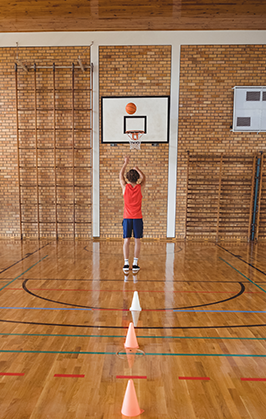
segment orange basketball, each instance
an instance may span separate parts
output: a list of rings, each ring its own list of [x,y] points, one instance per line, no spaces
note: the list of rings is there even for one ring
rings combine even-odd
[[[133,103],[128,103],[125,108],[127,113],[131,115],[135,113],[137,108],[135,104]]]

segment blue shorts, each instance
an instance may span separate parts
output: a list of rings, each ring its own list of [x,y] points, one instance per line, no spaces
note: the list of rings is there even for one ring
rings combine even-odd
[[[143,220],[141,219],[124,219],[122,224],[123,226],[123,238],[130,238],[132,235],[132,230],[133,232],[134,238],[139,239],[143,237]]]

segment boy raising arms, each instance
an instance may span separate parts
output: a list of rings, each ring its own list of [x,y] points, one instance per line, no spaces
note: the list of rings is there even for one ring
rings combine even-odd
[[[132,267],[133,274],[139,271],[138,260],[140,253],[141,244],[140,240],[143,236],[143,224],[141,207],[142,201],[142,192],[146,183],[146,178],[143,172],[137,167],[135,167],[127,172],[126,176],[128,183],[125,180],[124,174],[129,161],[129,156],[125,156],[123,165],[120,172],[119,178],[123,193],[124,199],[123,231],[124,245],[123,244],[124,262],[123,273],[129,273],[129,251],[130,239],[133,231],[135,241],[134,254],[134,259]],[[141,181],[137,183],[139,179]]]

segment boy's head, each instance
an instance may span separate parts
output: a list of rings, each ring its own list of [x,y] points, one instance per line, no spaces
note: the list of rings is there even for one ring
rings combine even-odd
[[[130,183],[136,183],[138,180],[140,176],[138,172],[134,169],[132,169],[128,171],[126,175],[127,178]]]

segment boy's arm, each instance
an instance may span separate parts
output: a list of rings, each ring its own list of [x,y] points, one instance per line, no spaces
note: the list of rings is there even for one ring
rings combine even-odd
[[[129,161],[129,156],[125,156],[124,159],[124,163],[120,171],[119,178],[123,193],[124,193],[124,192],[126,186],[126,182],[124,176],[125,170],[127,165]]]
[[[134,167],[135,170],[139,173],[140,177],[140,182],[139,182],[142,188],[144,188],[146,184],[146,177],[144,173],[137,167]]]

